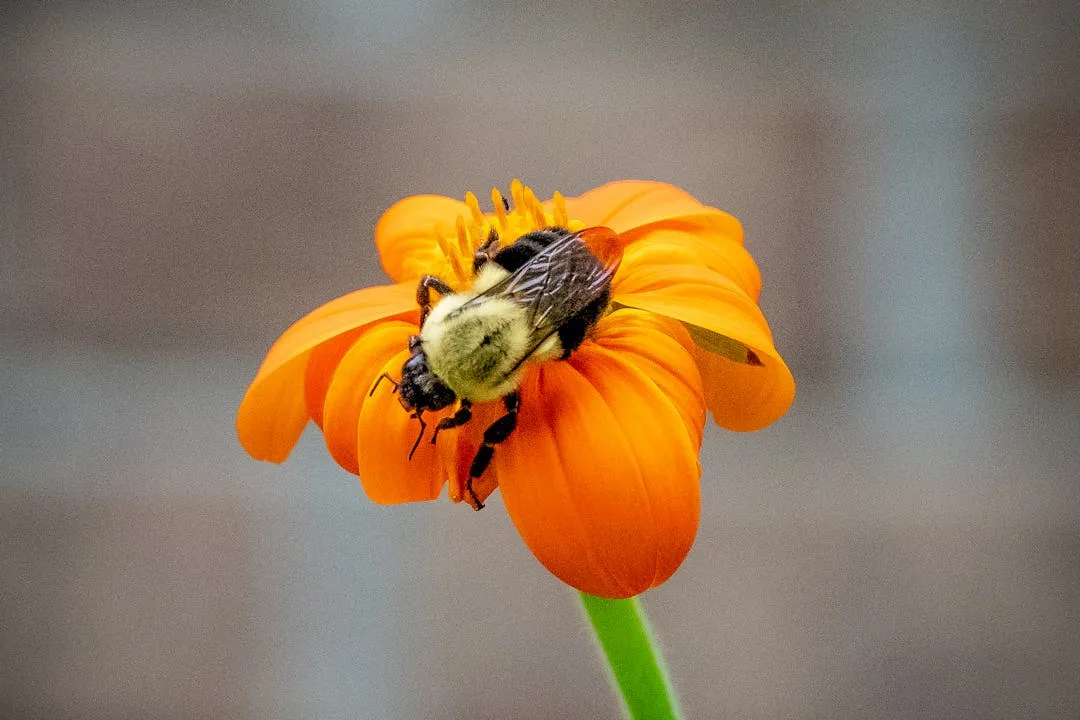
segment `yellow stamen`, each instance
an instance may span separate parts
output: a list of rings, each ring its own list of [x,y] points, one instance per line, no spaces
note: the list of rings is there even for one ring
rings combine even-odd
[[[465,194],[465,201],[470,211],[473,223],[478,224],[482,224],[484,220],[483,214],[480,208],[478,200],[475,194],[470,191]]]
[[[553,201],[555,209],[555,223],[557,226],[566,227],[568,224],[568,218],[564,196],[556,190],[553,195]]]
[[[453,271],[457,278],[457,282],[453,284],[459,288],[467,283],[468,276],[461,265],[460,256],[456,253],[451,253],[448,257]]]
[[[435,238],[442,255],[447,258],[451,255],[450,248],[447,239],[449,235],[448,230],[445,224],[441,222],[437,222],[435,229]]]
[[[513,213],[524,214],[524,209],[523,184],[519,179],[515,178],[511,184],[511,196],[513,203]]]
[[[453,286],[459,288],[466,286],[473,281],[472,265],[475,252],[487,239],[492,228],[497,229],[503,246],[530,232],[555,225],[567,228],[575,232],[584,228],[584,223],[569,218],[564,196],[557,192],[553,194],[550,210],[546,209],[533,190],[515,178],[510,185],[510,195],[513,199],[513,206],[505,202],[504,196],[498,188],[492,188],[491,197],[494,211],[493,215],[485,215],[480,208],[476,195],[471,192],[465,193],[465,204],[469,211],[455,217],[453,228],[444,223],[436,227],[435,238],[443,259],[437,267],[429,267],[425,271],[440,275]]]
[[[457,235],[459,253],[463,256],[470,255],[473,251],[470,241],[469,234],[463,217],[459,216],[456,219],[455,227]]]
[[[500,231],[504,234],[507,228],[506,205],[505,207],[503,196],[497,188],[492,188],[491,195],[495,213],[499,224]]]
[[[524,189],[524,200],[525,208],[532,216],[532,220],[537,228],[547,227],[548,223],[542,205],[536,197],[532,189],[526,186]]]
[[[450,240],[452,233],[448,227],[443,223],[439,223],[436,227],[436,241],[443,256],[449,265],[449,268],[455,276],[455,281],[449,284],[459,287],[465,284],[468,277],[463,269],[459,258],[459,254],[454,246],[452,246]]]

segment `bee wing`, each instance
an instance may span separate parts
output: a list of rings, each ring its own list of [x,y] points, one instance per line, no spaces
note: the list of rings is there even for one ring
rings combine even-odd
[[[568,320],[579,313],[609,290],[611,281],[621,260],[622,246],[615,232],[607,228],[595,227],[570,234],[553,242],[527,261],[523,266],[484,292],[480,297],[496,295],[510,298],[530,311],[530,323],[537,346]]]
[[[551,254],[534,269],[523,274],[519,281],[521,289],[530,288],[524,294],[528,299],[526,305],[531,311],[533,330],[548,335],[610,290],[610,283],[621,260],[621,245],[616,234],[607,228],[589,228],[566,238],[561,248],[553,249]]]
[[[606,227],[597,226],[581,230],[576,235],[586,246],[594,257],[610,272],[609,277],[614,275],[618,268],[622,258],[623,250],[623,242],[614,231]]]

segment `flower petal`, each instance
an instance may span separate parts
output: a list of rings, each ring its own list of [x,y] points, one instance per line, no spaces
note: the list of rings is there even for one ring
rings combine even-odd
[[[414,281],[442,264],[445,258],[436,238],[436,230],[441,227],[453,228],[457,217],[470,217],[469,207],[464,202],[443,196],[433,195],[420,195],[406,198],[394,204],[382,216],[375,227],[375,240],[383,267],[395,282]]]
[[[734,431],[752,431],[766,427],[784,415],[790,407],[795,397],[795,383],[791,372],[779,354],[758,351],[761,366],[742,363],[698,348],[695,353],[702,377],[707,405],[718,425]]]
[[[366,329],[366,327],[350,331],[316,346],[311,352],[307,364],[305,376],[305,398],[308,416],[322,430],[325,399],[333,377],[343,357]]]
[[[454,465],[457,444],[455,438],[439,436],[437,446],[429,441],[435,424],[451,411],[427,412],[423,416],[428,427],[411,458],[410,454],[421,428],[417,420],[403,409],[391,387],[386,385],[363,399],[356,428],[358,472],[365,492],[375,503],[388,504],[437,499],[447,476],[446,468]],[[370,368],[369,381],[361,386],[362,379],[357,378],[357,386],[365,392],[369,392],[375,377],[384,372],[397,376],[410,353],[406,350],[391,356],[381,365]],[[407,345],[407,334],[401,334],[401,342]]]
[[[575,588],[603,597],[629,597],[665,581],[686,557],[696,532],[699,510],[699,442],[687,432],[678,405],[667,397],[660,387],[679,383],[656,359],[642,356],[628,360],[633,348],[608,349],[599,343],[586,342],[568,361],[547,363],[528,373],[521,388],[522,408],[517,431],[495,451],[500,486],[509,514],[531,551],[552,573]],[[690,355],[684,349],[675,364],[697,381]],[[656,333],[643,330],[638,334],[641,348],[654,341]],[[671,361],[681,353],[665,343]],[[699,395],[697,414],[703,418],[704,409]]]
[[[695,444],[700,445],[705,418],[705,409],[702,404],[703,390],[700,374],[694,360],[695,346],[690,334],[682,324],[669,318],[633,308],[623,308],[601,319],[596,328],[596,344],[619,354],[620,359],[645,373],[657,386],[666,399],[675,406]]]
[[[625,233],[621,236],[625,243],[623,262],[628,268],[644,263],[701,265],[716,271],[734,282],[755,302],[761,293],[761,275],[756,263],[744,246],[725,235],[709,229],[678,221],[643,228]],[[614,281],[617,287],[619,278]]]
[[[738,363],[711,353],[698,353],[709,408],[718,424],[732,430],[755,430],[766,426],[784,414],[793,400],[795,387],[790,371],[775,348],[767,322],[755,302],[734,282],[718,272],[704,266],[628,261],[624,259],[615,290],[615,301],[623,305],[640,308],[673,318],[732,340],[752,350],[758,363]]]
[[[665,183],[649,181],[621,181],[607,184],[587,192],[576,198],[566,198],[565,202],[568,215],[591,226],[604,226],[622,234],[659,223],[673,222],[677,220],[697,226],[710,228],[738,243],[742,242],[743,234],[741,225],[736,218],[720,210],[706,206],[681,189]]]
[[[416,316],[415,288],[410,284],[367,288],[350,293],[316,309],[290,327],[272,346],[243,398],[237,413],[237,430],[239,439],[246,451],[256,459],[280,462],[285,459],[298,439],[309,417],[305,393],[307,363],[313,349],[321,344],[346,333],[387,318],[411,318]]]
[[[359,414],[383,368],[392,358],[402,353],[403,348],[407,348],[409,335],[416,332],[416,325],[398,321],[386,321],[374,325],[364,331],[340,357],[325,394],[323,409],[323,431],[327,447],[332,457],[347,471],[358,475],[357,452]],[[393,383],[383,382],[383,392],[393,394]],[[400,376],[401,365],[390,371],[392,377]],[[393,412],[408,415],[396,402]]]

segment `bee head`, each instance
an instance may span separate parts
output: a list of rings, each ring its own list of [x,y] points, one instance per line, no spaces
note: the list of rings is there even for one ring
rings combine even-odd
[[[457,399],[455,393],[440,380],[430,369],[422,347],[417,345],[409,359],[403,364],[399,389],[399,401],[405,410],[437,410],[447,407]]]

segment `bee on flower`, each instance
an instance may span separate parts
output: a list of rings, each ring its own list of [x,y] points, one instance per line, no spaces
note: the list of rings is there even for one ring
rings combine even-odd
[[[238,409],[237,428],[241,443],[254,458],[282,462],[310,419],[321,429],[330,455],[346,470],[359,476],[369,498],[384,504],[436,499],[446,485],[450,499],[479,507],[498,488],[512,520],[534,555],[556,576],[583,592],[611,598],[632,596],[666,581],[686,557],[696,533],[699,511],[699,452],[707,409],[719,425],[734,430],[759,430],[786,413],[796,388],[759,308],[760,275],[743,242],[739,221],[668,184],[637,181],[615,182],[575,197],[539,201],[531,190],[514,180],[509,201],[493,190],[493,212],[485,214],[471,192],[463,202],[440,196],[411,196],[390,207],[375,228],[382,265],[396,284],[358,290],[319,307],[289,328],[271,348]]]

